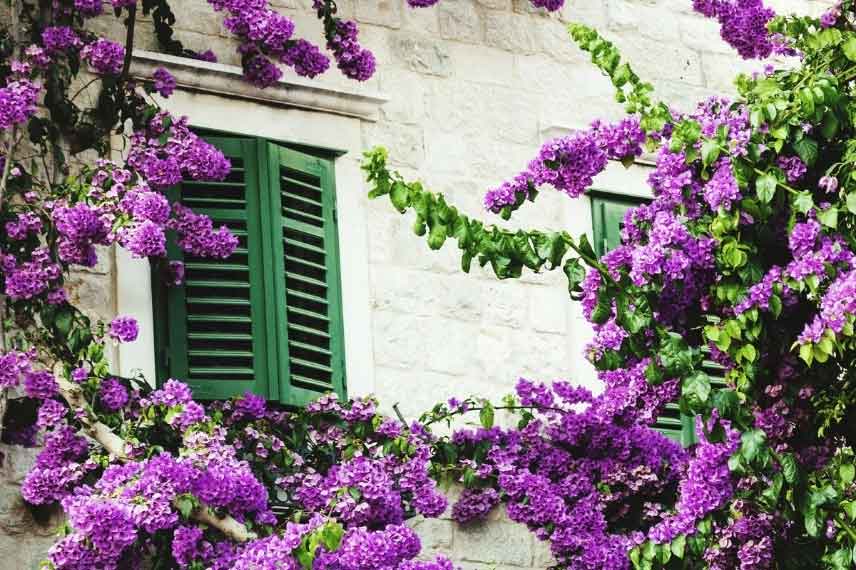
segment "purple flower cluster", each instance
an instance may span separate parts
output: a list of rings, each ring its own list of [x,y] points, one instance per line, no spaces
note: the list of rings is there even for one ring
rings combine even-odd
[[[521,404],[535,406],[536,417],[519,431],[497,428],[456,431],[451,438],[464,457],[471,458],[488,443],[488,450],[479,461],[464,459],[475,472],[479,486],[465,491],[453,508],[453,517],[462,523],[484,516],[502,495],[506,499],[508,516],[513,520],[527,525],[539,539],[550,542],[552,552],[561,566],[581,570],[628,568],[627,551],[640,536],[620,529],[621,516],[631,509],[656,502],[667,489],[673,488],[685,462],[680,446],[651,430],[628,421],[625,407],[615,401],[610,388],[595,398],[587,390],[556,382],[552,387],[520,380],[517,389]],[[652,516],[646,526],[656,524],[660,517]]]
[[[5,87],[0,88],[0,131],[5,131],[16,125],[25,124],[35,112],[41,87],[26,79],[21,79],[16,81],[9,82]]]
[[[173,208],[174,218],[169,222],[168,227],[176,231],[178,235],[178,245],[186,252],[199,256],[225,258],[232,254],[238,243],[238,239],[223,225],[218,230],[214,229],[213,223],[209,217],[194,213],[188,208],[176,203]]]
[[[542,146],[538,156],[529,163],[527,170],[498,187],[487,192],[484,199],[485,209],[497,213],[507,207],[514,207],[530,196],[540,185],[548,184],[574,198],[578,197],[590,187],[594,177],[605,169],[608,159],[621,159],[641,155],[641,146],[645,139],[644,134],[635,118],[627,118],[616,124],[606,125],[598,121],[592,124],[590,129],[571,136],[555,139]]]
[[[25,240],[32,234],[37,234],[42,230],[43,226],[41,218],[37,215],[31,212],[26,212],[17,215],[17,219],[6,223],[5,228],[9,238],[15,240]]]
[[[103,9],[103,0],[74,0],[74,7],[83,17],[94,17],[100,15]]]
[[[716,534],[719,539],[717,544],[707,549],[704,554],[704,560],[708,563],[710,570],[770,570],[773,566],[773,545],[779,530],[772,516],[766,513],[742,513],[740,517],[730,522],[722,528],[717,528]]]
[[[69,207],[63,204],[58,204],[54,209],[52,215],[54,226],[59,234],[58,249],[60,259],[65,262],[78,264],[89,267],[95,266],[98,260],[95,245],[109,245],[110,229],[109,217],[97,208],[81,202]]]
[[[829,277],[828,269],[835,268],[848,269],[856,267],[856,255],[850,249],[845,239],[839,235],[829,236],[822,232],[820,224],[814,220],[809,220],[803,223],[796,223],[790,235],[788,244],[794,259],[785,268],[785,274],[788,278],[798,281],[803,281],[809,278],[816,278],[819,283],[825,282]]]
[[[124,316],[120,316],[112,320],[109,327],[109,336],[122,343],[133,342],[137,338],[139,331],[138,325],[135,318]]]
[[[822,14],[820,18],[820,23],[823,28],[831,28],[836,25],[841,16],[841,2],[838,2],[831,8]]]
[[[808,323],[798,338],[799,344],[817,343],[822,340],[827,330],[838,335],[846,332],[851,337],[856,316],[856,270],[852,270],[838,276],[829,287],[821,299],[819,312],[810,323]]]
[[[38,411],[36,426],[41,430],[45,430],[53,428],[63,422],[68,409],[64,404],[54,399],[45,399],[42,403]]]
[[[176,80],[167,70],[160,66],[153,74],[154,84],[154,88],[162,97],[167,98],[171,96],[176,87]]]
[[[718,418],[715,411],[708,427],[712,429],[714,423],[719,422],[725,431],[725,441],[718,443],[711,443],[704,435],[704,430],[698,425],[696,431],[700,436],[700,441],[689,461],[686,473],[679,486],[679,497],[675,514],[667,518],[650,530],[649,537],[657,543],[667,543],[680,534],[691,534],[695,532],[696,523],[712,511],[722,506],[732,497],[734,490],[734,481],[727,461],[740,447],[740,432],[732,428],[729,422]]]
[[[457,522],[461,524],[465,524],[472,521],[483,520],[491,510],[499,504],[501,499],[500,493],[492,487],[481,489],[465,489],[452,509],[452,518]]]
[[[59,265],[54,263],[47,248],[38,248],[31,253],[30,261],[20,262],[12,255],[0,255],[0,271],[3,275],[5,283],[4,290],[5,294],[13,300],[32,299],[48,291],[61,275],[61,269]]]
[[[103,38],[99,38],[93,42],[86,45],[81,51],[81,58],[90,65],[95,72],[104,75],[119,75],[123,68],[125,53],[125,49],[123,45]]]
[[[230,172],[230,163],[219,150],[201,139],[188,128],[186,116],[176,120],[167,113],[163,112],[154,117],[150,122],[147,129],[135,132],[131,138],[131,146],[127,160],[127,164],[138,172],[151,188],[161,190],[177,184],[184,178],[195,180],[223,180]]]
[[[705,200],[712,210],[715,211],[721,207],[727,211],[731,209],[733,203],[740,200],[741,196],[737,182],[732,171],[732,167],[729,160],[723,158],[719,163],[711,178],[705,186],[703,192]]]
[[[329,66],[329,61],[317,47],[303,39],[293,40],[294,24],[291,20],[271,9],[266,0],[247,2],[236,0],[207,0],[218,11],[226,11],[228,15],[224,20],[224,26],[240,40],[238,50],[241,54],[245,78],[254,85],[264,88],[274,84],[281,78],[282,72],[274,62],[278,61],[293,68],[298,75],[313,77],[325,71]]]
[[[549,11],[556,11],[560,9],[564,4],[564,0],[530,0],[533,6],[539,8],[543,8]]]
[[[14,388],[20,385],[24,374],[30,370],[35,356],[33,352],[28,353],[15,351],[11,351],[0,354],[0,390]]]
[[[364,81],[370,78],[374,73],[376,64],[374,55],[368,50],[361,47],[357,40],[358,32],[356,22],[340,20],[335,23],[335,29],[333,33],[328,39],[327,46],[332,52],[339,68],[346,77],[360,81]]]
[[[774,53],[780,53],[784,51],[784,47],[767,31],[767,25],[776,14],[773,10],[764,6],[762,0],[693,0],[693,6],[696,11],[708,17],[717,19],[721,27],[720,33],[723,40],[730,45],[745,59],[760,58],[765,58]]]
[[[42,33],[42,42],[47,53],[51,55],[64,53],[70,50],[74,50],[78,49],[82,46],[82,42],[77,34],[71,27],[65,26],[52,26],[44,29]]]
[[[87,464],[88,445],[85,439],[75,434],[74,429],[68,426],[60,425],[46,436],[43,449],[39,454],[33,467],[27,475],[21,489],[22,495],[27,502],[36,505],[48,504],[59,500],[67,496],[93,466]]]
[[[44,400],[52,398],[58,394],[58,385],[54,376],[50,372],[42,370],[32,370],[25,373],[23,385],[26,395],[30,397]]]
[[[267,405],[266,401],[263,397],[247,392],[244,396],[235,402],[234,407],[233,418],[236,420],[246,419],[253,420],[261,419],[265,417]]]
[[[129,401],[130,397],[128,391],[120,381],[114,378],[107,378],[101,382],[99,393],[99,400],[104,409],[110,412],[115,412],[125,407]]]
[[[787,157],[782,156],[778,158],[777,165],[785,171],[786,178],[789,183],[795,183],[802,179],[807,171],[807,168],[800,158],[795,156]]]

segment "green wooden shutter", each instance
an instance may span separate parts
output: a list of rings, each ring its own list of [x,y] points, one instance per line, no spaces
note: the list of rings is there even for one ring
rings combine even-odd
[[[591,197],[594,245],[595,252],[600,256],[613,249],[621,244],[620,232],[625,213],[630,209],[646,202],[642,199],[595,194]],[[662,414],[658,417],[654,427],[662,433],[686,446],[695,442],[694,423],[692,418],[681,414],[677,404],[668,404]]]
[[[273,229],[269,243],[273,281],[273,304],[276,308],[279,382],[278,397],[283,404],[302,405],[315,398],[321,393],[333,391],[345,397],[344,352],[338,238],[335,204],[335,191],[332,162],[270,143],[268,147],[270,206],[262,213],[271,216],[270,223]]]
[[[266,396],[270,393],[270,381],[267,338],[272,333],[273,323],[269,323],[265,303],[263,244],[260,211],[259,143],[252,140],[211,137],[206,139],[221,150],[232,161],[232,171],[223,182],[185,182],[172,191],[172,197],[180,200],[196,212],[210,216],[216,226],[225,225],[239,238],[239,247],[228,259],[205,259],[183,255],[174,243],[169,245],[171,259],[183,259],[186,267],[185,286],[169,288],[166,293],[166,309],[160,308],[158,319],[167,319],[162,357],[160,367],[164,376],[187,380],[197,398],[206,399],[228,398],[249,391]]]

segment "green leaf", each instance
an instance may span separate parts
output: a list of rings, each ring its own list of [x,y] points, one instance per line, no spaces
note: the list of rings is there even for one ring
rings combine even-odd
[[[841,47],[842,52],[846,58],[852,61],[856,62],[856,36],[850,36],[843,44]]]
[[[773,175],[768,173],[761,176],[756,180],[756,193],[759,199],[763,203],[770,203],[775,195],[778,182],[777,178]]]
[[[691,371],[693,367],[693,353],[682,336],[675,333],[671,333],[661,341],[659,352],[661,363],[668,377],[679,377]]]
[[[805,214],[809,212],[814,206],[814,202],[811,193],[803,191],[799,192],[793,200],[793,205],[798,212]]]
[[[837,228],[838,222],[838,208],[831,207],[818,213],[817,218],[823,225],[832,228]]]
[[[782,302],[781,298],[777,295],[771,295],[769,302],[769,306],[771,314],[776,318],[780,316],[782,309]]]
[[[839,468],[839,476],[843,485],[848,486],[853,482],[856,477],[856,467],[852,464],[842,464]]]
[[[847,570],[851,568],[851,553],[850,548],[841,548],[830,555],[824,556],[823,561],[830,565],[833,570]]]
[[[400,213],[404,213],[409,205],[409,191],[408,187],[404,182],[396,181],[393,185],[390,194],[390,199],[392,204]]]
[[[803,88],[799,93],[799,97],[803,113],[807,116],[812,116],[815,112],[815,102],[814,97],[812,91],[808,88]]]
[[[580,285],[585,278],[586,272],[585,268],[583,267],[578,258],[568,258],[563,267],[564,272],[568,280],[568,286],[570,293],[578,290]]]
[[[779,458],[779,462],[781,466],[783,475],[787,483],[792,484],[796,482],[798,475],[798,465],[794,456],[789,453],[783,453]]]
[[[433,250],[437,250],[441,248],[447,237],[447,226],[440,224],[436,224],[429,230],[428,241],[429,248]]]
[[[814,165],[818,157],[818,143],[814,140],[808,137],[805,137],[800,140],[792,144],[793,148],[804,163],[810,167]]]
[[[481,425],[485,428],[488,429],[492,428],[494,425],[495,414],[493,406],[490,402],[485,402],[480,412],[479,417]]]
[[[846,205],[849,212],[856,215],[856,192],[850,192],[846,198]]]
[[[733,418],[740,406],[740,398],[736,391],[731,389],[720,389],[714,393],[713,400],[712,399],[714,407],[720,412],[720,416],[726,418]]]
[[[682,387],[682,396],[687,399],[690,404],[693,408],[701,406],[707,401],[711,391],[710,377],[702,371],[697,371],[683,380]]]
[[[683,559],[685,551],[686,543],[686,535],[681,534],[672,540],[671,545],[671,551],[673,555],[680,559]]]
[[[842,507],[847,515],[850,521],[856,520],[856,501],[845,501],[842,503]]]
[[[189,519],[193,511],[197,505],[195,498],[191,495],[187,494],[183,494],[176,497],[174,504],[184,519]]]
[[[740,452],[741,456],[749,462],[753,461],[758,455],[765,444],[766,436],[762,430],[758,429],[751,429],[751,430],[744,432],[741,437],[741,447]]]
[[[825,139],[830,140],[836,136],[840,127],[840,122],[835,112],[830,110],[824,115],[824,119],[821,128],[821,134]]]
[[[819,514],[817,508],[813,506],[807,505],[803,510],[804,525],[809,536],[818,538],[820,529],[821,522],[819,519]]]
[[[710,166],[719,158],[720,152],[720,148],[719,144],[716,140],[708,139],[703,142],[701,148],[701,155],[704,166]]]

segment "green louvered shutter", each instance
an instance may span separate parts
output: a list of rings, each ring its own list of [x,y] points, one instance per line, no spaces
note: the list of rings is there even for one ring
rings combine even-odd
[[[594,245],[595,252],[600,256],[620,245],[621,241],[620,232],[625,214],[628,210],[645,202],[645,200],[625,197],[618,197],[596,194],[591,197],[593,223]],[[681,414],[677,404],[668,404],[662,414],[658,417],[654,427],[662,433],[686,446],[695,442],[693,419]]]
[[[222,151],[232,162],[232,171],[223,182],[183,182],[171,195],[198,213],[209,215],[216,226],[225,225],[239,238],[239,247],[228,259],[205,259],[182,254],[174,242],[169,245],[171,259],[183,259],[187,268],[185,286],[165,289],[166,302],[158,310],[158,320],[165,319],[166,326],[161,326],[160,380],[171,377],[187,380],[196,397],[203,399],[224,399],[250,391],[268,397],[270,381],[267,338],[273,323],[269,323],[265,304],[263,243],[260,219],[260,195],[259,150],[265,148],[253,139],[205,138]]]
[[[343,333],[337,223],[335,209],[335,191],[332,162],[270,143],[268,147],[270,203],[265,212],[270,213],[273,230],[269,245],[272,257],[273,304],[276,308],[279,376],[278,397],[281,402],[301,406],[322,393],[333,391],[344,397],[345,390]]]

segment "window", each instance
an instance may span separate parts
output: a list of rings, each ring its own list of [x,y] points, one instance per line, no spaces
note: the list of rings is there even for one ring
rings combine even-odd
[[[596,253],[600,256],[621,244],[620,233],[625,213],[632,208],[649,201],[645,199],[599,193],[593,193],[591,197],[594,246]],[[677,404],[668,404],[663,413],[658,418],[654,427],[662,433],[686,446],[695,442],[693,418],[681,414]]]
[[[183,255],[175,243],[169,243],[169,259],[185,261],[186,280],[183,287],[166,287],[165,275],[156,275],[154,291],[158,374],[159,383],[173,376],[187,381],[199,399],[224,399],[249,391],[288,405],[303,405],[321,393],[331,391],[345,396],[344,355],[333,162],[263,140],[248,138],[205,137],[232,161],[232,172],[223,182],[186,182],[171,190],[171,197],[212,218],[216,226],[225,225],[240,239],[238,249],[227,259],[204,259]]]

